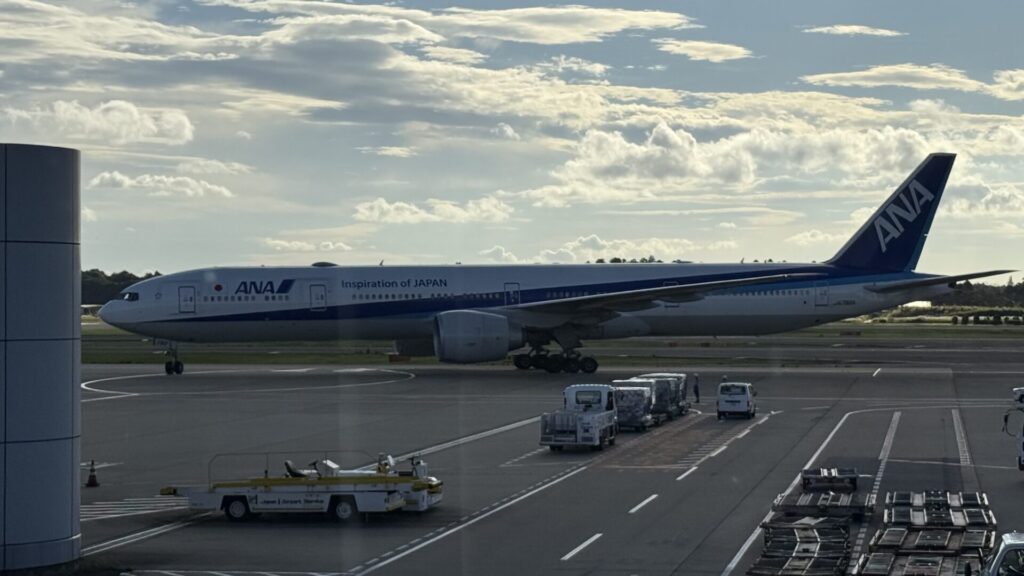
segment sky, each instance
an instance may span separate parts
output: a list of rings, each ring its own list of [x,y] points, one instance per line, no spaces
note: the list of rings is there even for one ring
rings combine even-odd
[[[320,260],[344,264],[575,263],[614,257],[719,262],[761,259],[819,262],[831,256],[930,151],[959,154],[918,270],[942,274],[1024,266],[1024,46],[1018,41],[1024,2],[638,1],[569,5],[522,2],[345,2],[282,0],[0,1],[0,141],[69,146],[82,150],[82,263],[88,269],[170,272],[213,265],[307,265]]]

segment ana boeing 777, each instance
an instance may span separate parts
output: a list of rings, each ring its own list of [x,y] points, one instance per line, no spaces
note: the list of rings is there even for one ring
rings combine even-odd
[[[956,155],[937,152],[928,156],[831,259],[819,263],[507,265],[468,266],[339,266],[322,263],[307,267],[217,267],[181,272],[144,280],[124,290],[119,298],[105,304],[98,314],[106,323],[169,343],[168,374],[182,373],[184,366],[177,353],[176,342],[235,342],[296,340],[395,339],[399,354],[436,356],[441,362],[470,363],[501,360],[514,350],[529,349],[513,356],[516,368],[594,373],[599,363],[577,351],[585,340],[646,336],[755,335],[784,332],[848,318],[947,293],[960,281],[1010,272],[997,270],[946,276],[915,272]],[[547,349],[553,342],[561,349],[556,352]]]

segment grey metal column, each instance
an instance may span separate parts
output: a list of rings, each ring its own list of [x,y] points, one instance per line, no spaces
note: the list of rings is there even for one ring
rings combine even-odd
[[[68,562],[78,558],[81,546],[79,516],[80,492],[80,253],[80,153],[73,149],[0,143],[0,303],[0,502],[0,569],[20,569]]]

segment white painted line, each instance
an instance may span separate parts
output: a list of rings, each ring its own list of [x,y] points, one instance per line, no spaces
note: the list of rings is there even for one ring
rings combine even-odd
[[[960,463],[963,466],[970,466],[972,462],[964,430],[964,426],[962,420],[960,410],[955,407],[952,411],[954,429],[959,453]]]
[[[577,554],[588,546],[593,543],[597,540],[602,537],[603,533],[597,533],[588,539],[560,559],[563,561],[568,561]]]
[[[735,437],[734,439],[740,439],[744,437],[750,433],[751,429],[749,428],[747,429],[746,429],[736,436]]]
[[[150,529],[131,534],[108,541],[86,547],[81,550],[81,556],[85,557],[110,550],[158,536],[190,525],[209,515],[209,512],[195,517],[189,520],[176,522],[158,526]]]
[[[417,450],[393,457],[397,461],[403,461],[415,456],[419,456],[426,455],[438,452],[457,446],[526,426],[540,421],[540,415],[530,418],[498,427],[418,450]],[[359,470],[367,470],[375,467],[377,463],[372,463],[359,468]]]
[[[706,458],[710,459],[716,456],[725,451],[728,447],[728,445],[723,445],[718,448],[709,454]]]
[[[878,376],[878,375],[882,370],[881,368],[877,368],[872,375],[873,378]]]
[[[387,565],[415,552],[420,549],[451,535],[511,506],[561,482],[587,469],[587,467],[583,466],[536,488],[506,503],[492,509],[485,513],[481,514],[470,521],[459,525],[449,530],[443,530],[440,534],[436,535],[401,553],[392,556],[386,560],[376,563],[361,574],[370,573],[383,566]]]
[[[676,478],[676,482],[682,480],[691,474],[695,472],[698,468],[694,466]]]
[[[889,459],[888,462],[892,462],[906,464],[935,465],[940,466],[947,466],[964,467],[965,465],[959,463],[939,461],[904,459]],[[966,467],[1001,470],[1018,470],[1018,466],[1004,466],[992,465],[970,464]]]
[[[657,498],[658,498],[658,494],[653,494],[643,501],[636,505],[636,506],[629,510],[628,514],[634,514],[646,505]]]
[[[878,459],[882,461],[888,460],[901,415],[900,410],[893,413],[891,422],[883,443]]]
[[[310,372],[316,368],[310,367],[308,368],[286,369],[274,369],[270,372],[277,373],[303,373]]]

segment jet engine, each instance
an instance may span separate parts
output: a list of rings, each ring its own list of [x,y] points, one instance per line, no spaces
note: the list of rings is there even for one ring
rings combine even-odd
[[[505,316],[483,312],[458,310],[439,313],[435,318],[434,351],[439,361],[454,363],[470,363],[499,360],[505,357],[509,351],[519,348],[525,343],[521,327],[511,325]]]

